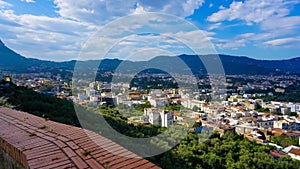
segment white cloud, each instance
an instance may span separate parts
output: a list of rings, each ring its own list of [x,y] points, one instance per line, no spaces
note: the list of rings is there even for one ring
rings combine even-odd
[[[121,4],[123,3],[115,1],[115,6],[112,6],[113,3],[109,1],[101,1],[81,0],[53,0],[56,5],[58,14],[63,17],[66,18],[82,22],[88,22],[98,24],[102,24],[112,20],[115,17],[121,16],[129,14],[130,10],[129,6],[127,5],[130,3],[124,4],[123,8]]]
[[[88,22],[96,24],[103,24],[107,23],[112,20],[117,18],[138,12],[162,12],[182,17],[185,17],[193,14],[195,9],[198,9],[204,2],[204,0],[173,0],[157,1],[153,2],[146,0],[110,0],[98,0],[100,1],[92,0],[54,0],[55,5],[56,3],[57,12],[60,16],[71,19],[79,21]]]
[[[105,57],[108,51],[110,58],[121,58],[134,55],[134,53],[139,53],[140,50],[149,49],[147,51],[156,51],[157,50],[177,54],[190,53],[194,54],[195,52],[199,54],[208,53],[215,53],[213,46],[210,41],[215,34],[216,33],[198,30],[195,26],[177,17],[164,14],[152,14],[146,13],[141,15],[131,15],[125,18],[112,22],[101,29],[95,34],[85,46],[81,60],[92,59],[101,59],[101,57]],[[144,57],[144,54],[140,57]],[[153,55],[157,54],[154,52]],[[191,50],[193,48],[194,52]]]
[[[193,14],[195,9],[199,8],[204,2],[204,0],[187,0],[186,3],[183,4],[183,16],[188,16]],[[180,2],[179,0],[178,4]]]
[[[205,1],[206,0],[171,0],[155,1],[143,0],[139,0],[140,4],[144,5],[142,6],[148,8],[148,11],[153,12],[162,12],[178,16],[183,17],[189,16],[193,14],[195,10],[202,6]]]
[[[146,12],[144,8],[138,3],[136,3],[136,9],[135,7],[134,12],[131,13],[135,14],[142,14]]]
[[[220,49],[224,49],[228,48],[229,49],[233,47],[237,48],[240,47],[246,46],[246,43],[251,43],[255,46],[260,48],[271,47],[276,47],[280,48],[283,47],[296,48],[300,47],[300,36],[286,38],[286,36],[282,36],[282,35],[279,30],[278,32],[256,33],[251,33],[253,32],[241,34],[234,37],[233,40],[221,39],[217,39],[214,41],[218,44],[216,46],[220,48]],[[282,37],[283,38],[278,38],[278,37]]]
[[[22,2],[31,3],[35,3],[35,0],[21,0]]]
[[[214,32],[210,32],[199,30],[193,30],[195,31],[183,32],[179,32],[172,35],[170,35],[170,36],[182,41],[182,43],[190,47],[197,49],[210,49],[212,48],[212,44],[211,40],[214,39],[211,37],[215,35],[215,33]]]
[[[262,21],[261,27],[263,30],[270,31],[280,31],[281,36],[282,35],[285,35],[295,33],[294,31],[300,29],[300,16],[290,16],[286,17],[282,17],[276,18],[277,17],[267,19],[263,23]]]
[[[168,53],[169,54],[174,54],[182,53],[182,48],[184,45],[180,42],[173,39],[167,36],[161,35],[156,35],[151,34],[147,35],[135,35],[127,36],[120,40],[106,37],[102,38],[92,37],[89,42],[85,46],[82,56],[78,59],[82,60],[95,59],[102,59],[103,57],[108,58],[116,58],[130,60],[148,60],[156,56]]]
[[[222,6],[219,6],[220,11],[221,10],[226,8],[225,7],[221,5]]]
[[[132,0],[125,1],[121,0],[54,0],[56,10],[58,17],[39,16],[30,14],[16,14],[13,10],[12,5],[2,0],[0,0],[0,32],[2,40],[10,47],[17,52],[26,56],[44,59],[59,60],[67,60],[76,58],[85,41],[96,31],[101,29],[106,24],[118,18],[132,14],[139,14],[147,12],[162,12],[181,17],[185,17],[190,15],[204,3],[204,0],[168,0],[164,1]],[[185,33],[187,25],[177,25],[177,27],[169,23],[167,23],[165,19],[158,16],[152,18],[151,22],[143,16],[135,18],[137,20],[128,20],[126,24],[118,24],[114,27],[108,30],[110,35],[118,36],[124,33],[128,34],[136,31],[146,25],[153,28],[149,31],[164,32],[169,32],[171,36],[177,32],[180,27]],[[105,42],[109,42],[113,41],[112,37],[106,37]],[[171,46],[166,44],[160,47],[167,50]],[[29,3],[34,3],[36,0],[20,0]],[[104,44],[103,49],[110,48]],[[150,45],[149,49],[155,45]]]
[[[243,21],[246,25],[250,26],[254,24],[258,25],[260,30],[237,35],[230,40],[222,40],[218,39],[216,42],[218,47],[222,49],[231,48],[235,49],[246,45],[246,43],[251,43],[255,46],[260,47],[268,47],[275,46],[279,47],[286,46],[287,43],[292,41],[292,39],[284,37],[298,35],[300,27],[300,16],[289,16],[291,11],[293,10],[295,4],[299,4],[300,0],[290,0],[292,1],[278,0],[269,1],[267,0],[248,0],[246,1],[233,1],[228,8],[221,6],[218,12],[214,13],[206,19],[211,22],[218,22],[208,27],[208,30],[219,28],[218,25],[223,21]],[[289,43],[288,47],[295,47],[300,45]],[[227,26],[223,26],[221,27],[223,29]],[[238,26],[241,26],[240,22]]]
[[[211,30],[219,28],[222,24],[220,21],[219,23],[211,24],[208,26],[207,30]]]
[[[264,42],[264,45],[270,46],[274,46],[289,47],[293,47],[298,46],[299,48],[300,44],[300,36],[296,37],[294,37],[284,38],[272,40]]]
[[[290,5],[299,3],[299,1],[297,0],[294,1],[276,0],[271,1],[267,0],[247,0],[249,1],[241,2],[233,1],[230,5],[230,7],[221,9],[217,12],[208,17],[207,20],[211,22],[218,22],[228,20],[228,21],[239,20],[245,21],[248,25],[250,25],[254,23],[260,23],[265,20],[274,17],[282,17],[288,15],[291,9]]]
[[[3,0],[0,0],[0,9],[3,9],[7,7],[11,7],[13,5],[9,3],[8,3]]]
[[[246,46],[246,42],[247,42],[245,39],[233,40],[217,39],[216,42],[216,46],[220,49],[227,49],[236,50],[241,47],[245,47]]]
[[[15,14],[12,10],[0,10],[0,31],[1,37],[7,46],[11,48],[17,52],[25,56],[45,59],[58,60],[66,60],[73,59],[77,56],[83,42],[87,40],[88,36],[94,31],[97,30],[95,26],[85,23],[78,22],[61,18],[52,18],[45,16],[38,16],[26,14],[20,15]]]
[[[281,35],[277,32],[273,32],[261,33],[255,33],[249,32],[251,33],[246,33],[238,35],[234,38],[239,39],[244,39],[248,41],[255,41],[257,42],[266,40],[274,38],[279,36]]]
[[[253,33],[246,33],[244,34],[238,35],[238,37],[245,38],[251,38],[257,34]]]

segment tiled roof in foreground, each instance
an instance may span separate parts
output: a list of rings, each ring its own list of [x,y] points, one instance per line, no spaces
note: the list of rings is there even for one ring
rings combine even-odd
[[[51,121],[47,121],[44,119],[30,114],[2,107],[0,107],[0,147],[11,156],[14,160],[18,162],[26,168],[43,168],[48,169],[55,168],[77,168],[81,169],[88,168],[94,168],[98,169],[109,168],[159,168],[152,163],[140,157],[108,139],[105,138],[93,132],[83,129]],[[87,133],[94,139],[102,145],[100,147],[87,136]],[[106,149],[108,149],[115,153],[112,153]]]

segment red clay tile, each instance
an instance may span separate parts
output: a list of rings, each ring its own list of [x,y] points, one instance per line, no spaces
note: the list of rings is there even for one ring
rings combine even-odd
[[[29,156],[28,155],[27,160],[30,160],[43,157],[55,154],[62,152],[59,150],[55,150],[57,151],[51,151],[41,152],[34,155]]]
[[[54,154],[44,157],[37,158],[30,160],[28,160],[28,163],[31,168],[37,168],[46,166],[51,164],[55,164],[56,163],[67,159],[65,155],[66,154],[60,153],[56,153],[58,154]]]
[[[90,160],[87,160],[88,165],[93,169],[105,169],[104,166],[103,166],[97,162],[97,161],[93,159],[88,159]]]
[[[68,147],[65,148],[63,148],[63,150],[68,156],[69,157],[75,157],[76,155],[76,153],[74,152],[75,151]]]
[[[117,164],[110,167],[111,169],[122,168],[123,168],[129,165],[138,161],[140,161],[140,159],[132,158],[134,159],[129,159],[125,161],[121,161],[123,162]]]
[[[78,168],[83,169],[88,168],[88,166],[80,157],[76,156],[71,158],[72,160]]]
[[[63,142],[59,140],[54,140],[56,141],[52,141],[61,148],[64,148],[68,146]]]
[[[89,151],[87,150],[85,150],[80,148],[76,150],[75,151],[79,157],[80,157],[85,160],[89,159],[93,158],[92,157]]]
[[[67,145],[74,150],[79,149],[79,146],[72,141],[68,141],[70,142],[66,142]]]
[[[56,137],[56,138],[64,142],[70,141],[70,139],[62,136],[60,136]]]
[[[141,161],[138,161],[129,165],[126,166],[126,168],[131,168],[129,169],[138,168],[144,168],[147,164],[148,166],[149,161],[143,160],[139,160]],[[151,165],[155,165],[153,164],[151,163]]]
[[[120,157],[120,158],[113,161],[108,164],[111,166],[112,166],[120,163],[129,159],[125,157]]]
[[[100,169],[108,167],[114,168],[145,167],[156,167],[155,165],[146,160],[139,158],[129,159],[128,157],[132,156],[137,157],[137,155],[129,151],[108,139],[94,132],[67,125],[45,120],[45,119],[22,112],[0,107],[0,146],[12,156],[16,160],[27,168],[100,168]],[[89,154],[86,156],[81,153],[88,150]]]
[[[44,166],[46,167],[42,167],[39,169],[46,169],[57,168],[63,166],[69,165],[73,163],[69,160],[66,160],[61,162],[56,162],[55,164]]]
[[[155,166],[153,163],[149,163],[142,165],[137,168],[146,169],[151,168]]]
[[[160,167],[156,166],[153,166],[149,168],[153,169],[162,169]]]

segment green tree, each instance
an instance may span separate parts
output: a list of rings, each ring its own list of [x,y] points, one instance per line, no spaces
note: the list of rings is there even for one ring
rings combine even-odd
[[[14,106],[8,102],[8,98],[6,97],[0,97],[0,106],[11,108],[14,108]]]
[[[292,145],[298,145],[299,143],[299,139],[297,138],[293,138],[288,136],[284,134],[279,135],[271,136],[271,142],[272,142],[279,145],[283,147],[286,147]]]

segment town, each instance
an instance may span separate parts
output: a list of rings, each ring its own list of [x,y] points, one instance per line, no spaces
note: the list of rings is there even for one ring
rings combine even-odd
[[[221,133],[232,132],[242,135],[255,142],[274,146],[278,149],[269,153],[276,158],[287,155],[300,161],[300,102],[294,101],[273,99],[276,95],[283,96],[292,88],[296,88],[300,86],[300,78],[296,76],[262,76],[236,75],[226,76],[226,91],[222,100],[214,101],[212,98],[212,91],[208,77],[199,78],[197,82],[193,81],[191,77],[179,75],[176,79],[180,79],[182,83],[191,83],[198,86],[198,90],[188,92],[187,85],[178,87],[177,82],[171,76],[163,74],[145,74],[137,76],[130,82],[125,82],[111,83],[107,81],[103,81],[85,82],[86,86],[73,88],[71,79],[64,79],[60,74],[54,75],[50,73],[41,73],[37,74],[9,74],[3,75],[6,82],[12,82],[18,86],[28,87],[37,92],[54,96],[61,99],[66,99],[70,101],[81,105],[95,107],[116,107],[122,115],[128,119],[128,123],[134,124],[151,125],[155,125],[163,127],[167,127],[175,125],[181,125],[191,127],[194,133],[200,133],[204,130],[215,130]],[[200,125],[187,126],[191,120]],[[122,75],[122,77],[132,78],[134,75]]]

